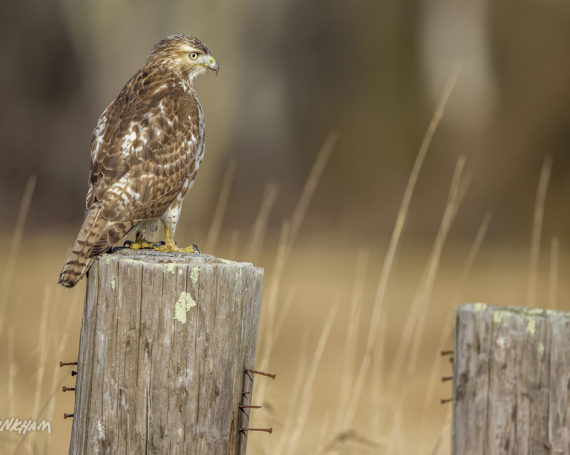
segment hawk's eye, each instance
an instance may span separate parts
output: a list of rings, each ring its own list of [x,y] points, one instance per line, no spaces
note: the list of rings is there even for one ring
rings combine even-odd
[[[196,60],[198,56],[198,53],[194,52],[191,52],[189,55],[191,60]]]

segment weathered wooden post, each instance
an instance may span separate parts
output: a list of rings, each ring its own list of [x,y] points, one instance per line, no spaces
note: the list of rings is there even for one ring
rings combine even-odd
[[[536,309],[495,307],[483,304],[465,304],[456,309],[455,334],[453,412],[453,455],[487,454],[491,455],[512,454],[570,454],[570,313]]]
[[[81,332],[74,416],[69,454],[137,454],[150,453],[173,454],[245,454],[246,437],[240,429],[248,426],[249,409],[239,409],[240,405],[249,403],[252,380],[245,370],[254,367],[255,350],[263,271],[247,263],[237,263],[203,255],[170,254],[147,251],[122,250],[101,257],[93,266],[89,274]]]

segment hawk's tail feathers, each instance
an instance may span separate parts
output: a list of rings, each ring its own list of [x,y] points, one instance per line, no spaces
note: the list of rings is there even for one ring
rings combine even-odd
[[[82,225],[72,250],[60,274],[58,283],[66,287],[73,287],[87,272],[98,255],[105,252],[116,242],[126,235],[128,231],[137,224],[133,222],[115,222],[102,218],[99,210],[93,210],[88,213]]]

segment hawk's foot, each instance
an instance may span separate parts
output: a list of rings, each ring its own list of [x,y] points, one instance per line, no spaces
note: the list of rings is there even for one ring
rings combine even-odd
[[[193,244],[185,248],[178,247],[173,241],[172,243],[166,242],[159,242],[163,244],[158,243],[153,246],[153,250],[158,251],[166,252],[187,253],[201,253],[197,245]]]
[[[173,237],[169,228],[165,226],[165,233],[166,241],[162,242],[155,243],[152,247],[155,251],[169,252],[186,253],[201,253],[197,245],[193,244],[185,248],[178,247]]]
[[[144,239],[144,238],[141,234],[137,232],[135,241],[125,241],[123,245],[126,248],[135,249],[133,250],[146,249],[152,249],[157,244],[148,241]]]

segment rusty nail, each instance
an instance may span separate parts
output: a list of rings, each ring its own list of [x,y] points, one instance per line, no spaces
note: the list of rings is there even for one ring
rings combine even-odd
[[[451,355],[455,352],[452,350],[444,350],[442,351],[441,352],[441,356],[446,356]]]
[[[75,417],[74,416],[73,412],[72,414],[70,414],[64,413],[64,419],[71,418]]]
[[[60,361],[59,364],[60,367],[67,366],[71,366],[76,365],[79,363],[77,362],[64,362]]]
[[[453,380],[453,376],[445,376],[443,377],[442,378],[442,382]]]
[[[240,432],[256,431],[260,431],[270,433],[272,433],[272,428],[251,428],[245,427],[240,429]]]
[[[239,405],[239,408],[242,409],[255,409],[262,408],[262,406],[252,405]]]
[[[264,376],[269,377],[274,380],[276,378],[276,374],[262,372],[254,369],[246,369],[245,371],[249,373],[251,373],[258,374]]]
[[[441,399],[440,401],[442,405],[453,401],[453,398],[449,398],[445,399]]]
[[[71,372],[71,376],[76,376],[77,375],[77,371],[73,370]]]
[[[252,392],[242,392],[242,396],[244,396],[244,397],[250,394]]]
[[[77,390],[75,388],[71,388],[64,386],[62,386],[62,391],[65,392],[69,391],[73,391]]]

